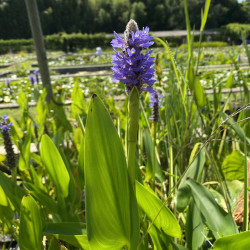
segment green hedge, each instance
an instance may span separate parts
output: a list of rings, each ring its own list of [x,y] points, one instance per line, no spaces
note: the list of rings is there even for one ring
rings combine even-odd
[[[228,46],[228,43],[226,42],[217,41],[214,41],[210,42],[201,42],[201,47],[223,47]],[[187,44],[183,44],[178,48],[182,49],[186,49],[187,48]],[[199,44],[199,42],[194,42],[193,45],[194,48],[198,48]]]
[[[74,34],[58,33],[60,34],[49,35],[45,37],[45,42],[47,50],[62,50],[66,52],[70,51],[74,51],[85,48],[91,49],[95,48],[99,46],[103,48],[110,46],[111,37],[105,37],[105,33],[89,34],[82,34],[80,33]],[[13,52],[24,51],[30,51],[34,50],[34,47],[32,39],[14,39],[12,40],[0,40],[0,54],[8,53],[11,49]]]
[[[61,33],[57,34],[46,36],[45,40],[47,49],[52,50],[62,50],[66,52],[71,51],[73,51],[85,48],[91,49],[95,48],[99,46],[104,48],[110,46],[110,42],[112,38],[106,38],[105,33],[89,34],[84,34],[78,33],[70,34]]]
[[[222,32],[226,37],[230,37],[232,41],[236,41],[236,42],[241,40],[241,33],[244,33],[245,37],[249,39],[250,35],[250,24],[231,23],[230,23],[225,26],[222,27]]]
[[[27,51],[29,52],[33,50],[34,48],[32,39],[18,39],[4,40],[0,39],[0,54],[4,54],[9,52],[11,50],[14,52],[23,51]]]

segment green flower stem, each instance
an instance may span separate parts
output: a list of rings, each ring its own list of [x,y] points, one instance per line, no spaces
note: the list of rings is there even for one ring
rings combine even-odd
[[[133,87],[132,91],[130,93],[128,101],[128,144],[127,142],[128,148],[128,157],[127,161],[128,165],[128,171],[129,175],[133,188],[135,188],[135,157],[137,138],[138,125],[139,117],[139,95],[138,91],[136,87]]]

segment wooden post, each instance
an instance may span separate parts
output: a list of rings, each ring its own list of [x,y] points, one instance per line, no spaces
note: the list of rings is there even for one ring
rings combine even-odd
[[[46,99],[49,103],[53,98],[53,93],[51,84],[46,52],[42,31],[37,4],[36,0],[25,0],[27,10],[32,34],[36,52],[38,64],[41,76],[43,87],[47,89],[47,95]]]

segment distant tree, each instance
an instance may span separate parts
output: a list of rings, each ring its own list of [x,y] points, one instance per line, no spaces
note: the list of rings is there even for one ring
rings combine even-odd
[[[145,4],[142,2],[135,2],[132,4],[130,18],[136,20],[136,21],[140,27],[144,25],[145,25],[146,20],[147,16],[147,14],[145,10],[146,8]]]
[[[123,32],[128,21],[129,21],[130,15],[130,1],[128,0],[112,0],[111,3],[112,26],[112,30],[116,30],[118,32]]]
[[[102,8],[101,7],[96,18],[96,21],[99,25],[98,31],[101,32],[110,32],[111,28],[111,18],[110,13],[109,13],[105,10]]]

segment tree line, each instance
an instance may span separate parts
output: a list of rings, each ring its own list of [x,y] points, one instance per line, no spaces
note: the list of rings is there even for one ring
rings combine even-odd
[[[118,32],[123,32],[128,21],[131,17],[138,22],[140,28],[147,26],[152,30],[172,30],[185,29],[185,18],[183,4],[183,0],[82,0],[37,0],[43,32],[46,35],[62,32],[69,33],[92,33],[103,32],[112,33],[114,30]],[[0,0],[0,39],[29,38],[31,37],[26,8],[24,0]],[[238,4],[237,0],[211,0],[211,4],[208,18],[206,28],[211,29],[218,28],[229,23],[250,23],[250,1],[246,1]],[[192,26],[199,29],[201,17],[201,9],[204,8],[205,0],[187,0],[188,5],[190,22]]]

